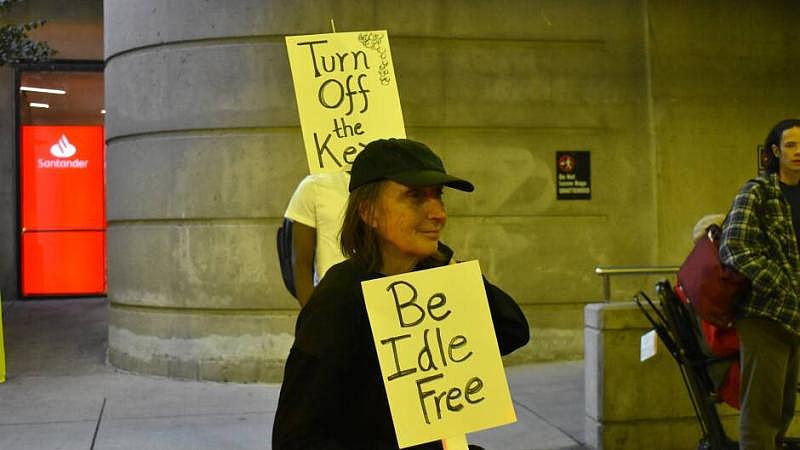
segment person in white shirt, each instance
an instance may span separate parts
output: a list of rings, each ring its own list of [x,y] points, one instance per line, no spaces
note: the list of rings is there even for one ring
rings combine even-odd
[[[297,299],[302,307],[306,304],[314,288],[327,270],[335,264],[344,260],[339,243],[339,236],[349,193],[348,188],[350,177],[348,172],[328,172],[308,175],[300,182],[289,203],[284,216],[292,222],[292,262]]]

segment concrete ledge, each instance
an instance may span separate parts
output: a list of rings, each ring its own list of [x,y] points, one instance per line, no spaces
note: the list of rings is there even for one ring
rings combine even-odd
[[[262,129],[250,130],[237,129],[213,131],[208,130],[167,134],[145,135],[110,141],[107,150],[107,216],[109,221],[158,219],[245,218],[282,217],[289,199],[299,181],[308,174],[302,140],[299,129]]]
[[[209,360],[192,360],[172,359],[155,355],[147,360],[139,359],[120,350],[109,348],[108,353],[108,362],[116,368],[132,373],[167,377],[181,379],[244,383],[281,383],[284,371],[284,361],[250,360],[227,361]]]
[[[113,366],[132,372],[198,380],[245,382],[279,382],[282,378],[284,362],[293,342],[293,333],[296,316],[289,314],[240,314],[215,312],[135,309],[116,307],[112,304],[109,313],[108,359]]]
[[[636,305],[629,301],[623,302],[597,303],[586,305],[584,312],[585,325],[587,328],[607,330],[618,330],[635,329],[647,331],[651,328],[650,324],[640,311]]]
[[[107,232],[108,272],[108,297],[112,303],[150,307],[233,310],[262,310],[272,308],[279,310],[298,310],[298,304],[285,288],[281,279],[275,241],[278,219],[250,222],[194,221],[181,225],[169,222],[130,225],[110,224]]]
[[[467,7],[455,8],[446,0],[431,0],[414,3],[366,1],[353,8],[338,0],[318,0],[307,2],[270,3],[268,7],[260,0],[208,0],[188,8],[176,8],[167,0],[106,0],[104,4],[106,28],[116,30],[106,34],[105,53],[107,58],[127,49],[160,44],[166,41],[178,41],[211,38],[230,38],[246,36],[281,36],[289,34],[311,34],[331,32],[329,18],[334,18],[338,31],[388,29],[393,37],[409,35],[430,38],[486,39],[531,40],[560,47],[599,45],[603,38],[624,39],[635,24],[628,19],[629,11],[589,2],[570,7],[548,8],[535,7],[527,0],[503,1],[503,9],[514,13],[497,14],[498,4],[491,2],[473,2]],[[596,23],[613,23],[615,27],[605,27],[599,32]]]
[[[283,35],[294,34],[313,34],[330,32],[330,18],[334,18],[339,31],[374,29],[373,23],[386,23],[376,14],[386,9],[368,1],[360,3],[357,8],[348,8],[338,0],[325,0],[310,2],[265,3],[260,0],[209,0],[185,6],[168,0],[139,0],[132,2],[125,0],[105,0],[105,26],[115,32],[106,34],[105,54],[108,59],[120,52],[133,48],[156,45],[166,42],[178,42],[202,39],[226,39],[256,36],[272,37],[282,42]],[[415,4],[415,8],[402,8],[414,13],[410,21],[419,22],[420,17],[434,17],[418,9],[427,3]]]
[[[106,88],[106,139],[122,136],[163,131],[253,127],[298,127],[298,119],[296,103],[289,88],[292,84],[285,45],[282,41],[271,43],[231,43],[214,45],[203,43],[187,46],[166,46],[146,49],[124,54],[108,62],[105,70]]]
[[[612,449],[655,448],[662,450],[695,448],[702,435],[676,362],[660,343],[655,357],[640,362],[640,337],[652,328],[633,302],[586,305],[585,313],[585,334],[586,442],[592,448],[606,450]],[[736,412],[730,408],[719,407],[731,438],[735,436]]]

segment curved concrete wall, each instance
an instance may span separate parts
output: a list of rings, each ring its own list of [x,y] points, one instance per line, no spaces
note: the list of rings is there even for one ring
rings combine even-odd
[[[326,0],[310,2],[109,0],[105,2],[108,171],[109,358],[113,364],[129,370],[183,377],[241,381],[277,379],[289,348],[297,306],[280,284],[273,235],[292,190],[307,171],[283,35],[329,32],[332,17],[339,31],[388,29],[408,136],[428,143],[442,155],[450,170],[476,182],[475,194],[447,193],[450,222],[446,239],[462,259],[480,258],[483,272],[522,302],[535,329],[535,345],[522,352],[523,357],[559,357],[555,342],[580,357],[582,343],[580,315],[583,303],[598,298],[601,285],[591,272],[595,264],[651,263],[656,252],[643,236],[654,235],[653,155],[648,145],[646,88],[640,1],[612,7],[589,1],[564,6],[562,2],[413,0],[404,2]],[[592,201],[556,202],[554,188],[556,150],[592,150]],[[562,319],[564,310],[574,310],[576,319]]]
[[[116,366],[131,371],[197,379],[244,381],[273,381],[281,378],[283,361],[291,346],[296,303],[285,291],[279,278],[274,241],[276,227],[293,189],[306,170],[286,54],[281,34],[262,1],[232,2],[109,1],[105,3],[106,42],[107,176],[108,204],[109,360]]]

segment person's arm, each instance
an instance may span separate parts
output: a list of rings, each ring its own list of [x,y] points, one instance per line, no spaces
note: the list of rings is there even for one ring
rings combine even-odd
[[[307,303],[314,288],[314,258],[316,247],[316,229],[298,222],[293,222],[292,235],[292,263],[294,278],[296,296],[302,308]]]
[[[292,196],[285,212],[284,217],[292,222],[292,265],[295,288],[295,296],[302,307],[307,303],[313,290],[314,267],[313,263],[316,247],[317,201],[317,185],[318,181],[316,175],[308,175],[300,182]]]
[[[763,228],[769,225],[768,221],[776,218],[759,217],[762,211],[763,194],[756,184],[745,186],[736,196],[727,218],[723,225],[719,251],[722,262],[747,277],[751,282],[751,288],[755,298],[773,298],[782,303],[797,295],[788,273],[778,262],[768,247],[767,231]]]
[[[483,280],[488,300],[492,320],[501,355],[506,355],[528,343],[530,336],[530,329],[526,318],[517,303],[506,293],[498,287],[493,285],[484,277]]]

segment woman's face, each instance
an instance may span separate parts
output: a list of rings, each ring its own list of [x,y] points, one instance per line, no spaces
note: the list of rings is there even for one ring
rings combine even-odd
[[[400,260],[421,260],[432,255],[437,251],[439,238],[447,218],[442,196],[443,187],[439,185],[420,187],[411,187],[389,180],[384,182],[383,188],[376,204],[370,225],[376,229],[380,239],[384,266],[392,263],[391,259]]]

